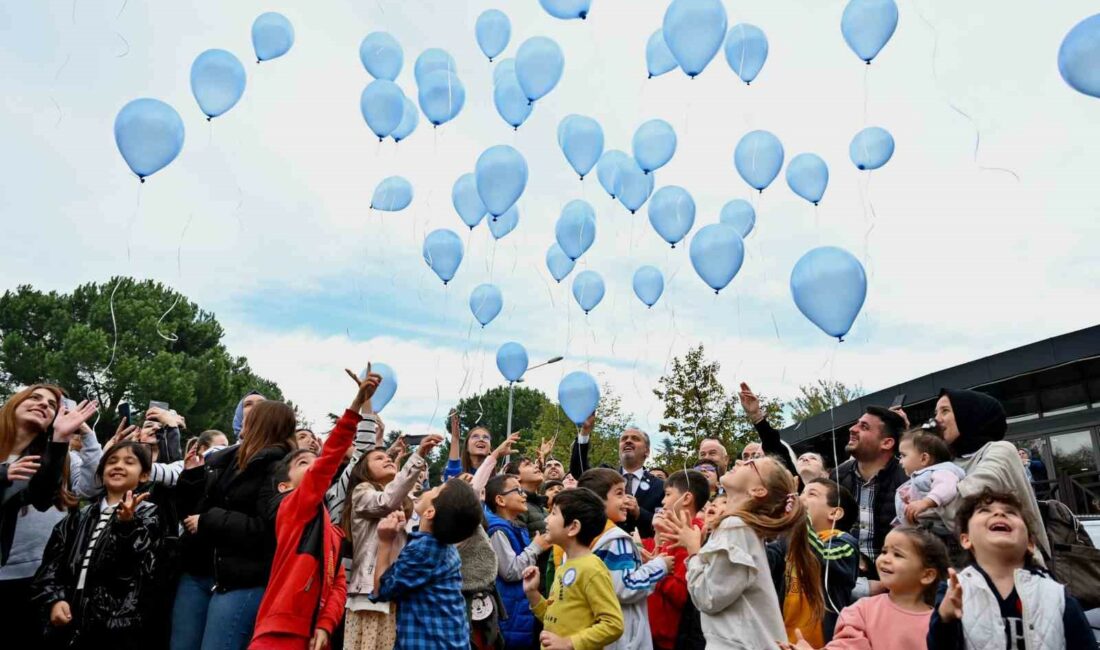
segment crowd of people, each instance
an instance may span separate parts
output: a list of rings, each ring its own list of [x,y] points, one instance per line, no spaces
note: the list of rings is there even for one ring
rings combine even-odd
[[[721,440],[703,439],[692,467],[648,468],[651,437],[635,427],[620,433],[618,467],[589,466],[591,419],[578,431],[567,467],[552,455],[555,441],[541,441],[531,458],[512,453],[518,434],[493,447],[491,432],[479,426],[464,433],[452,413],[448,460],[440,484],[430,485],[427,464],[442,435],[384,446],[384,425],[370,403],[382,377],[368,370],[362,379],[350,371],[352,400],[331,431],[322,436],[298,427],[290,406],[251,392],[237,405],[231,436],[215,430],[187,437],[185,417],[152,405],[138,425],[123,419],[113,437],[101,444],[88,423],[98,412],[95,402],[72,403],[57,385],[35,384],[15,393],[0,409],[0,617],[6,648],[226,649],[466,649],[623,650],[724,649],[1097,648],[1079,600],[1048,571],[1052,547],[1024,459],[1005,438],[1006,414],[997,400],[976,391],[944,389],[937,400],[934,423],[911,428],[903,409],[870,406],[850,429],[845,460],[834,467],[814,451],[796,455],[772,427],[750,387],[740,384],[740,402],[759,435],[733,462]]]

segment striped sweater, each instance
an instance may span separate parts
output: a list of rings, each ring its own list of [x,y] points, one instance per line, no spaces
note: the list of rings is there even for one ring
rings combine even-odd
[[[654,559],[643,564],[641,554],[630,535],[617,526],[611,525],[592,545],[593,552],[606,566],[611,576],[614,589],[622,607],[624,630],[620,640],[605,647],[610,650],[651,650],[653,646],[648,616],[647,599],[667,573],[663,559]]]

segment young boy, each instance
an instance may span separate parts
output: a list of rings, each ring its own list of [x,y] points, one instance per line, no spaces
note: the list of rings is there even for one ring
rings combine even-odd
[[[852,593],[859,571],[858,541],[844,530],[850,529],[858,515],[858,505],[848,490],[831,480],[824,478],[812,478],[805,484],[800,499],[809,516],[809,523],[814,533],[809,540],[821,564],[821,574],[826,601],[824,620],[816,620],[806,607],[796,580],[792,580],[786,568],[787,540],[783,538],[767,545],[767,549],[776,591],[780,596],[785,626],[790,642],[796,642],[795,629],[800,630],[809,644],[819,647],[831,640],[839,612],[853,602]]]
[[[332,432],[319,458],[311,449],[299,449],[290,453],[274,470],[279,494],[272,506],[277,509],[275,524],[277,545],[268,586],[260,604],[249,650],[324,648],[343,618],[346,595],[346,575],[340,563],[340,551],[343,535],[332,522],[323,504],[324,497],[355,434],[360,418],[357,407],[345,412]],[[316,590],[301,587],[318,583]]]
[[[533,542],[529,537],[527,528],[518,522],[518,517],[528,512],[525,492],[517,478],[508,474],[501,474],[489,479],[485,489],[486,515],[491,546],[497,558],[498,571],[496,581],[497,592],[506,614],[500,617],[500,630],[504,638],[506,648],[518,650],[536,647],[536,622],[524,594],[522,576],[526,568],[536,566],[540,554],[550,549],[551,545],[544,533],[537,534]]]
[[[551,510],[553,505],[552,503],[554,496],[563,490],[564,486],[562,481],[552,479],[544,482],[540,487],[539,492],[546,500],[546,504],[547,511]]]
[[[544,626],[539,640],[543,650],[596,650],[607,647],[622,636],[624,626],[622,612],[607,569],[589,548],[594,539],[603,531],[606,518],[604,503],[591,490],[576,488],[559,493],[547,521],[547,533],[550,541],[564,549],[568,559],[557,571],[547,599],[539,593],[539,570],[531,566],[523,573],[523,586],[531,609]]]
[[[628,513],[624,478],[617,471],[606,468],[594,468],[584,472],[578,482],[578,487],[588,488],[604,500],[607,521],[604,532],[593,542],[592,551],[608,568],[623,612],[624,631],[619,641],[606,647],[616,650],[651,650],[652,646],[646,599],[656,588],[661,579],[668,575],[673,565],[673,557],[666,555],[660,555],[645,563],[631,536],[616,525],[626,520]]]
[[[515,476],[526,497],[526,510],[518,516],[517,521],[526,527],[531,537],[545,532],[546,528],[545,520],[547,515],[546,504],[546,499],[538,493],[544,478],[543,472],[539,465],[524,456],[513,457],[505,467],[503,473]],[[486,504],[491,503],[486,498]]]
[[[395,511],[380,522],[378,528],[379,543],[375,573],[375,588],[369,598],[373,601],[397,601],[397,649],[421,648],[436,650],[469,650],[470,628],[466,613],[466,603],[462,591],[461,560],[454,545],[470,537],[482,521],[482,505],[472,487],[463,481],[454,479],[423,493],[414,507],[419,519],[419,531],[410,533],[406,546],[394,558],[393,543],[397,530],[405,525],[403,511]]]
[[[965,477],[965,471],[959,466],[951,462],[952,454],[946,442],[939,436],[921,429],[905,432],[899,443],[900,464],[909,479],[895,491],[895,505],[896,515],[893,525],[909,524],[916,525],[918,515],[931,508],[936,512],[933,532],[942,537],[950,534],[948,528],[949,522],[942,522],[942,509],[958,496],[958,482]]]
[[[669,555],[674,559],[671,575],[658,583],[656,589],[648,598],[648,612],[654,647],[658,650],[673,650],[677,645],[677,635],[684,617],[699,616],[698,611],[691,605],[687,590],[686,573],[687,552],[680,546],[673,547],[673,540],[645,540],[644,547],[652,552],[657,541],[662,541],[655,549],[658,555]],[[708,478],[701,472],[694,470],[678,470],[668,477],[665,483],[665,495],[662,503],[663,513],[678,508],[689,515],[693,527],[701,531],[705,524],[699,516],[700,508],[705,505],[709,496]]]
[[[1013,494],[986,490],[961,500],[957,516],[960,544],[971,554],[971,564],[958,573],[949,568],[949,583],[940,585],[931,619],[927,640],[929,648],[953,648],[975,647],[975,641],[1010,650],[1051,647],[1079,649],[1097,649],[1097,644],[1080,604],[1068,594],[1064,586],[1029,564],[1036,539],[1022,515],[1020,500]]]

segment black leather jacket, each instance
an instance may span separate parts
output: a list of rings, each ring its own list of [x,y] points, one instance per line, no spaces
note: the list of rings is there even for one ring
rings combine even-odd
[[[139,505],[132,520],[123,523],[115,512],[99,538],[93,551],[83,591],[78,597],[76,590],[84,555],[99,518],[102,499],[92,504],[70,514],[55,527],[44,552],[43,561],[35,575],[31,588],[32,601],[48,622],[50,611],[57,601],[67,601],[74,617],[69,627],[74,639],[89,631],[138,630],[146,616],[154,588],[161,534],[156,505],[146,502]]]

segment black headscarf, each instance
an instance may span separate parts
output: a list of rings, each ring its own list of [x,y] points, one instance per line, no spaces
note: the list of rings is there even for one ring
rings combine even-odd
[[[984,393],[970,390],[947,389],[940,390],[940,396],[947,396],[951,404],[959,436],[950,446],[955,456],[973,453],[989,442],[1004,440],[1007,428],[1006,412],[998,400]]]

